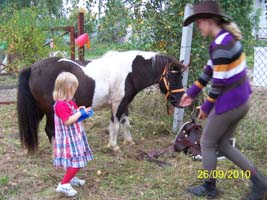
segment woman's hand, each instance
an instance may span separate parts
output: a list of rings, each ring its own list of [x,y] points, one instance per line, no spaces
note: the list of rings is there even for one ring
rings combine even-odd
[[[191,105],[193,101],[194,100],[185,93],[184,94],[181,99],[180,102],[179,106],[180,105],[182,107],[186,107]]]
[[[205,119],[207,116],[208,115],[204,112],[203,111],[201,108],[202,107],[197,108],[199,109],[198,119]]]

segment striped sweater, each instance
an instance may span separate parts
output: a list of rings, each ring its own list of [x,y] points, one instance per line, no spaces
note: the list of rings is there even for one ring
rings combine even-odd
[[[233,35],[225,30],[221,30],[210,45],[209,50],[210,59],[208,61],[203,71],[200,75],[198,79],[186,92],[191,98],[195,98],[200,92],[207,84],[211,79],[211,87],[208,96],[207,100],[202,104],[201,108],[207,115],[215,105],[215,113],[218,114],[226,112],[239,106],[245,103],[248,99],[251,93],[251,89],[248,81],[246,78],[246,70],[247,66],[246,61],[246,57],[243,51],[242,45],[240,41],[235,39]]]

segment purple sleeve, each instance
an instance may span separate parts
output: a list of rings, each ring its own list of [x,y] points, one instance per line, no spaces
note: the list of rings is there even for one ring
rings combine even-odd
[[[205,66],[202,73],[200,74],[198,79],[186,92],[188,96],[194,99],[201,91],[203,87],[204,88],[210,80],[212,76],[213,72],[212,67],[212,62],[209,60]]]
[[[186,91],[187,95],[193,99],[201,92],[201,89],[194,84]]]
[[[207,100],[201,105],[201,110],[208,115],[212,109],[214,105],[214,103]]]

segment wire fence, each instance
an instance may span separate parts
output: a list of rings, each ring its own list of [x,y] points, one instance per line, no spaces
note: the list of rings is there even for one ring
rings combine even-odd
[[[254,101],[252,102],[252,106],[257,106],[259,110],[258,114],[259,113],[266,114],[261,112],[266,111],[267,111],[267,94],[266,96],[267,88],[267,56],[266,58],[267,52],[267,28],[261,28],[256,35],[256,44],[254,48],[254,64],[252,68],[250,68],[249,72],[249,76],[253,90],[253,95]],[[259,102],[262,100],[266,100],[266,103]]]
[[[267,142],[266,138],[267,134],[267,94],[267,56],[266,58],[267,52],[267,28],[262,28],[257,32],[256,37],[256,45],[250,48],[254,49],[253,59],[254,61],[252,66],[249,66],[248,72],[248,76],[252,87],[252,93],[251,98],[250,109],[247,117],[243,120],[239,129],[242,138],[245,137],[249,140],[244,140],[240,139],[240,141],[246,141],[249,149],[252,144],[256,144],[255,146],[263,147],[263,148],[267,147]]]

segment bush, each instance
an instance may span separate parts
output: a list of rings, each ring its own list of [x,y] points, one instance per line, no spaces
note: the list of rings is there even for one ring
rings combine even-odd
[[[8,45],[8,51],[7,53],[15,55],[15,61],[11,66],[13,71],[18,70],[16,69],[25,65],[29,65],[38,60],[48,55],[48,48],[44,47],[44,43],[46,36],[43,30],[41,25],[39,12],[37,8],[25,8],[20,10],[16,10],[11,8],[12,9],[7,9],[2,12],[0,18],[1,24],[0,41],[7,41]]]

